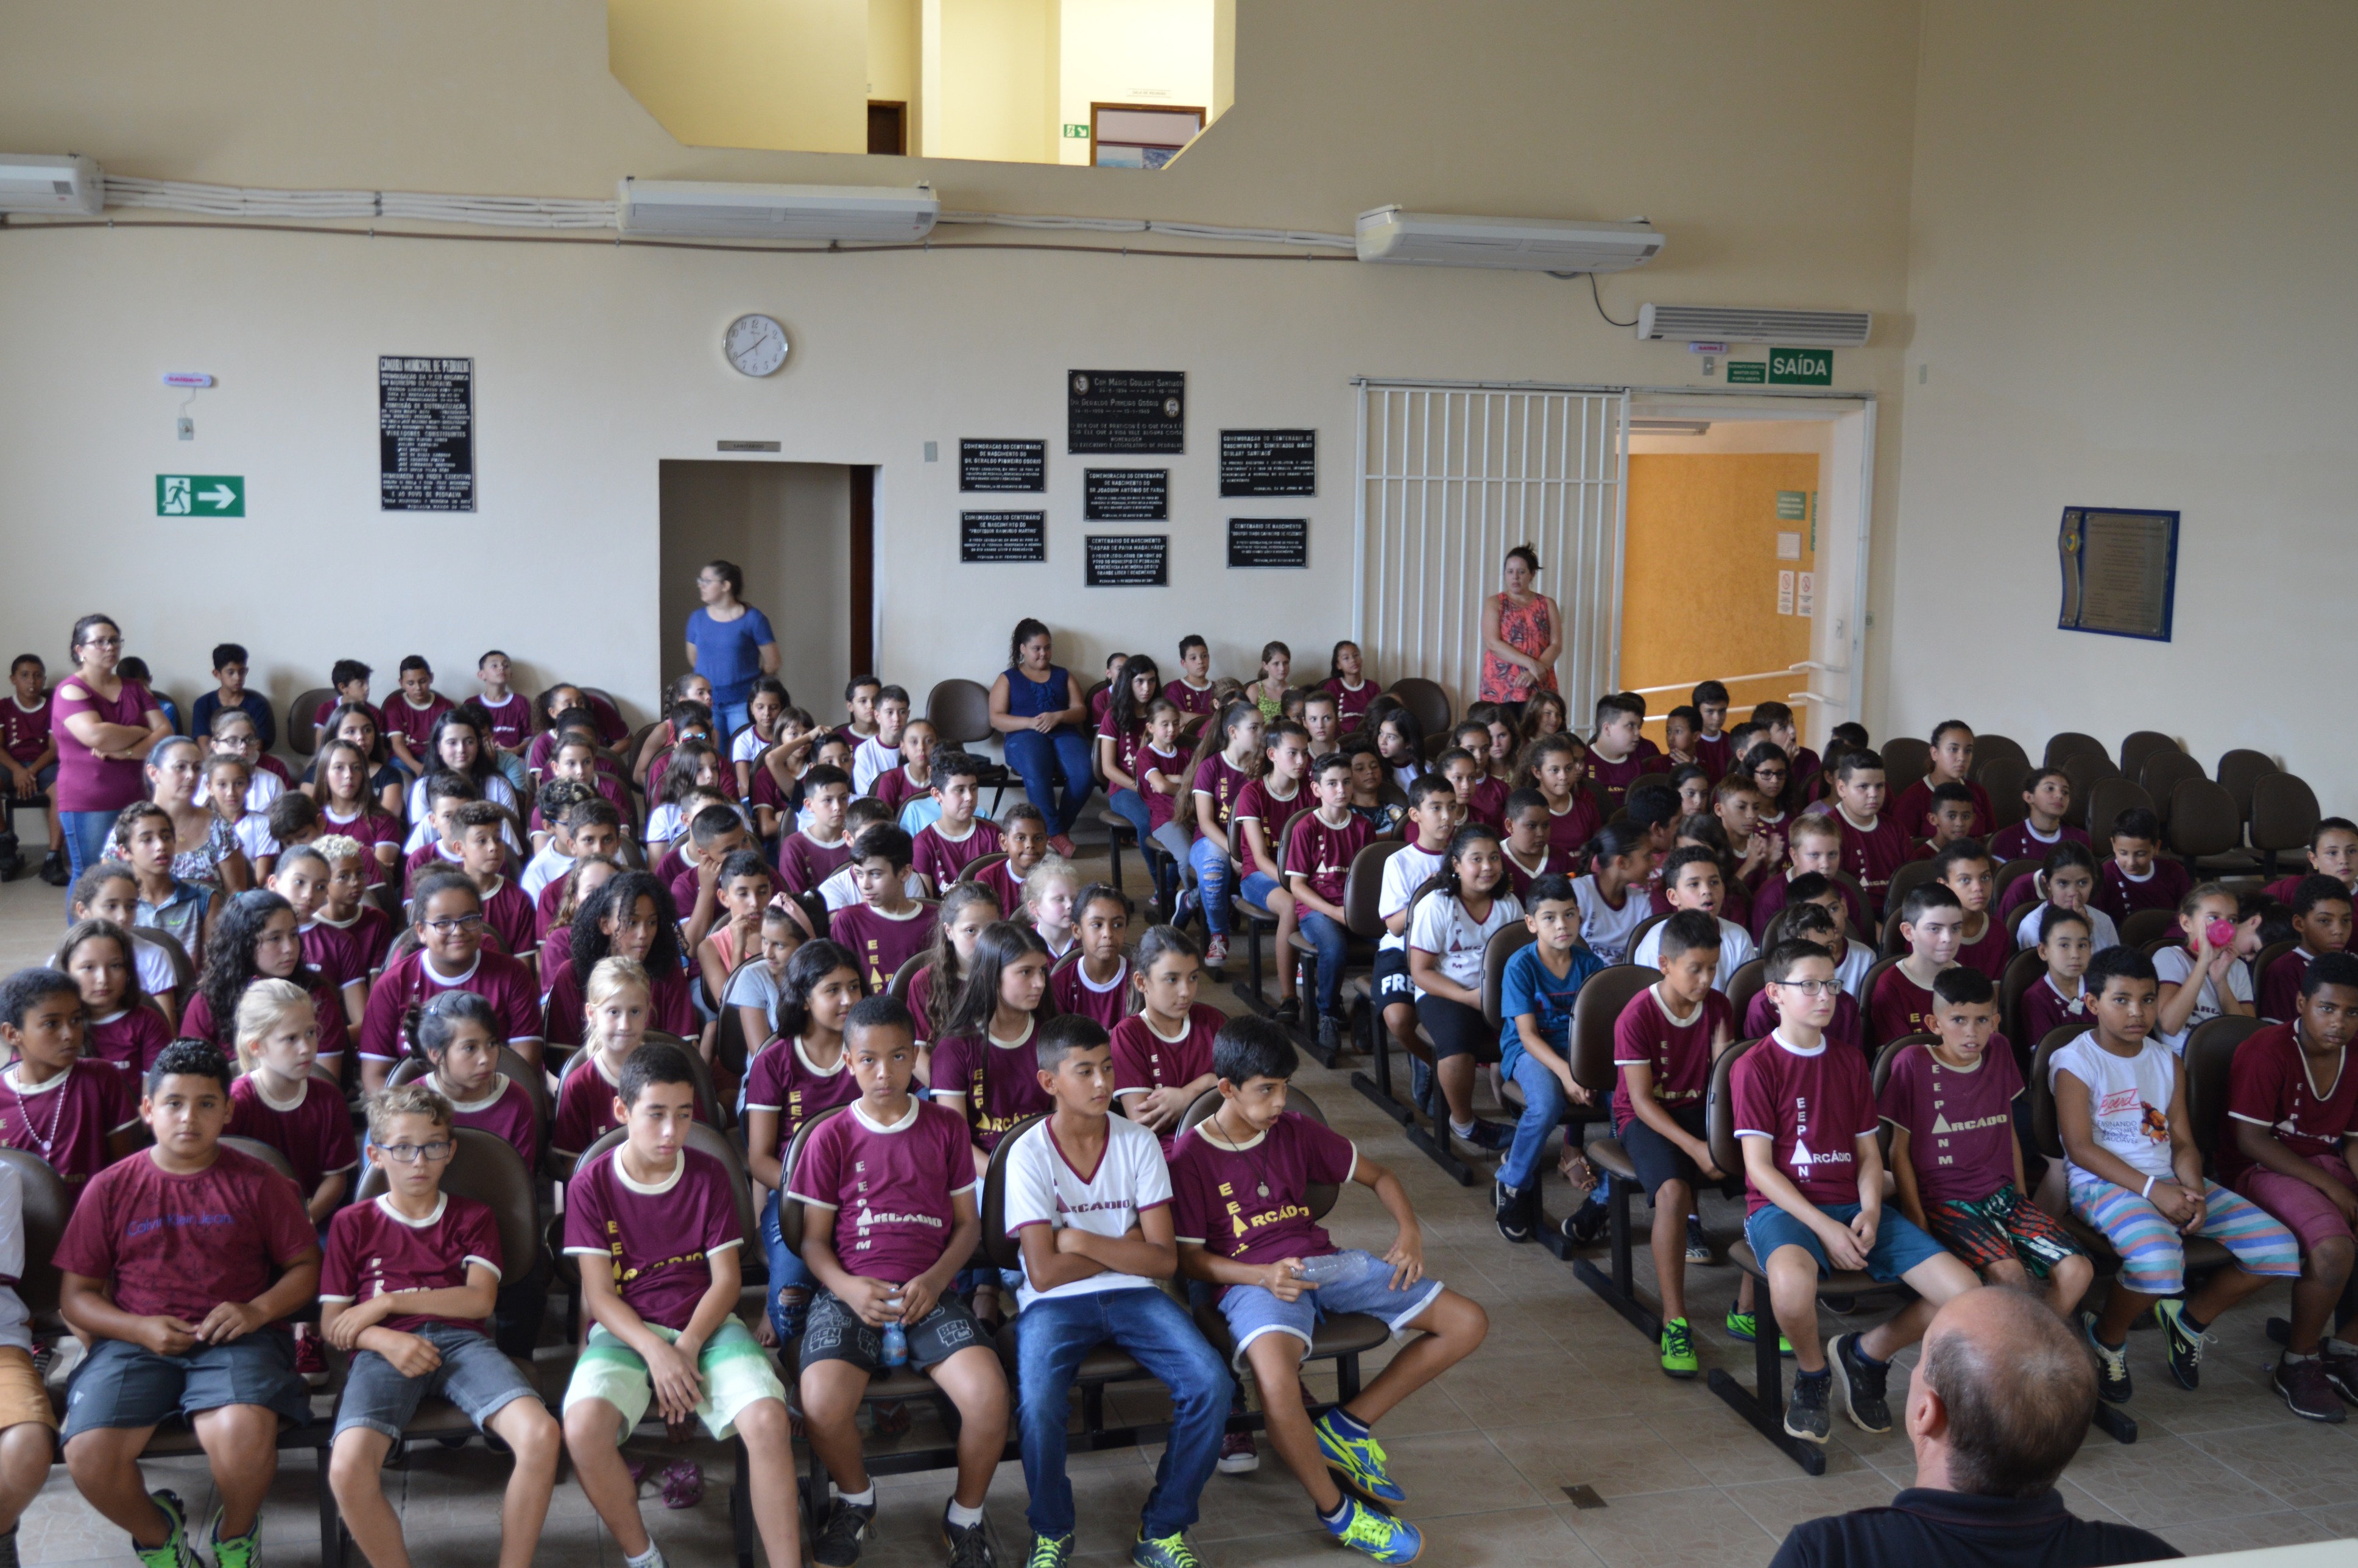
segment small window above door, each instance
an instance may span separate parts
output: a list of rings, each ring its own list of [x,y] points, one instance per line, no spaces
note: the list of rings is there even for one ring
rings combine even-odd
[[[1155,169],[1164,167],[1204,130],[1206,112],[1201,107],[1094,103],[1091,106],[1091,162],[1095,167]]]

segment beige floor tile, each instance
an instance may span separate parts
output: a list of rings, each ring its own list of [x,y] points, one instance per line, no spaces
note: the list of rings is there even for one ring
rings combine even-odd
[[[1553,1509],[1536,1507],[1517,1510],[1438,1519],[1419,1523],[1424,1537],[1423,1561],[1454,1568],[1521,1568],[1525,1565],[1562,1565],[1565,1568],[1603,1568],[1597,1558]]]
[[[1779,1541],[1798,1522],[1856,1509],[1888,1505],[1896,1490],[1887,1476],[1865,1467],[1845,1474],[1812,1477],[1797,1470],[1787,1478],[1725,1487],[1725,1492],[1766,1531]]]
[[[2114,1508],[2125,1519],[2148,1530],[2278,1509],[2287,1504],[2271,1491],[2218,1464],[2185,1440],[2163,1433],[2142,1436],[2135,1445],[2084,1446],[2066,1472],[2066,1479],[2073,1486]]]
[[[1706,1408],[1690,1411],[1655,1412],[1645,1415],[1643,1422],[1708,1483],[1727,1487],[1806,1477],[1793,1460],[1760,1434],[1731,1408],[1714,1399]],[[1828,1477],[1869,1472],[1868,1463],[1851,1449],[1830,1444],[1825,1454]],[[1912,1478],[1912,1461],[1907,1474]]]
[[[1485,1435],[1474,1433],[1439,1433],[1384,1440],[1389,1472],[1409,1498],[1393,1511],[1412,1520],[1541,1506],[1550,1500],[1528,1483],[1504,1452]]]
[[[1568,1505],[1558,1506],[1557,1514],[1607,1568],[1757,1568],[1773,1557],[1778,1542],[1725,1493],[1713,1487],[1658,1494],[1598,1509],[1576,1509]]]
[[[1607,1418],[1600,1416],[1548,1424],[1489,1429],[1491,1440],[1514,1461],[1517,1470],[1552,1504],[1561,1499],[1563,1488],[1586,1485],[1608,1499],[1693,1488],[1708,1481],[1674,1445],[1636,1417]]]
[[[2336,1532],[2312,1514],[2293,1510],[2283,1510],[2238,1517],[2234,1519],[2188,1522],[2155,1530],[2188,1556],[2239,1552],[2338,1539]]]
[[[2358,1438],[2351,1437],[2348,1427],[2302,1423],[2297,1426],[2277,1426],[2185,1439],[2190,1447],[2213,1457],[2231,1471],[2258,1485],[2294,1508],[2331,1507],[2349,1500],[2358,1487]]]

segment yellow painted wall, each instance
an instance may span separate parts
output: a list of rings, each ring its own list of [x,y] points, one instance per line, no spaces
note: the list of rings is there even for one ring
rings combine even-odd
[[[1620,678],[1625,690],[1781,669],[1810,657],[1810,622],[1797,614],[1778,614],[1779,572],[1814,570],[1809,523],[1777,518],[1778,492],[1818,490],[1820,460],[1816,454],[1632,454],[1628,460],[1626,559]],[[1731,687],[1732,707],[1739,719],[1754,701],[1785,697],[1797,678],[1787,675]],[[1780,561],[1777,552],[1779,532],[1800,533],[1801,558]],[[1687,699],[1683,693],[1648,696],[1649,713],[1657,716]],[[1659,741],[1662,727],[1656,717],[1646,728]]]
[[[928,107],[937,122],[928,145],[935,156],[956,158],[1039,162],[1055,159],[1055,97],[1051,88],[1056,0],[940,0],[940,96]]]
[[[1060,117],[1065,123],[1087,124],[1092,103],[1127,103],[1198,107],[1206,111],[1206,124],[1218,100],[1216,80],[1216,23],[1214,0],[1062,0],[1062,32]],[[1059,140],[1062,163],[1087,165],[1090,143],[1076,138]]]
[[[920,0],[868,0],[867,98],[900,102],[907,105],[907,144],[913,154],[923,146],[920,119],[922,112],[920,83]]]
[[[865,107],[870,23],[866,0],[608,0],[609,61],[614,74],[672,135],[687,145],[865,153]]]

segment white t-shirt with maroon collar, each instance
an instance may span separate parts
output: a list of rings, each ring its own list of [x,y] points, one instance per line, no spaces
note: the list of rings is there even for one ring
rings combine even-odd
[[[1107,1141],[1093,1166],[1084,1173],[1055,1137],[1054,1117],[1042,1119],[1023,1132],[1008,1153],[1003,1219],[1011,1237],[1034,1225],[1076,1228],[1116,1239],[1128,1232],[1143,1211],[1169,1205],[1172,1194],[1169,1173],[1156,1136],[1141,1124],[1117,1115],[1106,1119]],[[1027,1271],[1017,1295],[1022,1307],[1045,1297],[1064,1297],[1154,1285],[1151,1279],[1109,1270],[1042,1292],[1033,1285]]]

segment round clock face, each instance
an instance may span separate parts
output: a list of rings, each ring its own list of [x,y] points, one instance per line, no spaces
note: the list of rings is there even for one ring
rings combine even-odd
[[[783,365],[790,348],[782,326],[771,317],[750,313],[731,322],[724,336],[724,351],[730,364],[741,373],[758,377],[770,375]]]

